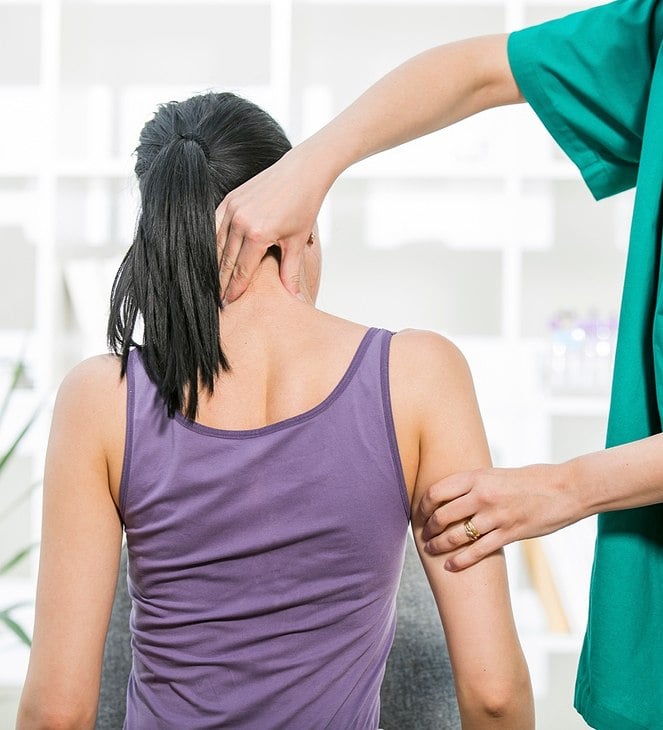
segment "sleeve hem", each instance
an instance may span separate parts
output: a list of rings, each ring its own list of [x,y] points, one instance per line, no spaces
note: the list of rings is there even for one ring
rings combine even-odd
[[[597,200],[616,194],[632,187],[636,180],[626,179],[623,173],[619,174],[614,170],[589,147],[582,143],[564,118],[558,112],[538,74],[536,67],[528,61],[518,32],[510,34],[507,46],[509,61],[513,75],[522,94],[540,120],[563,151],[579,170],[592,195]]]

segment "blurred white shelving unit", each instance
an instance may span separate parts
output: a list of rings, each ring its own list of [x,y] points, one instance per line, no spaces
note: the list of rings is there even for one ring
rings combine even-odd
[[[27,342],[28,383],[21,402],[32,404],[51,394],[66,370],[82,357],[104,349],[104,315],[111,274],[132,238],[136,205],[132,154],[140,128],[160,102],[211,89],[236,90],[261,104],[282,123],[295,143],[325,122],[387,70],[424,48],[468,36],[508,31],[587,7],[593,3],[566,0],[77,0],[0,0],[0,243],[4,265],[0,271],[0,365],[5,376],[9,362]],[[462,346],[472,366],[496,462],[503,465],[565,458],[602,445],[608,393],[552,390],[546,375],[550,354],[549,319],[561,309],[608,314],[618,310],[630,208],[628,195],[597,204],[529,109],[523,107],[496,110],[354,166],[336,183],[323,209],[320,226],[326,259],[321,306],[341,315],[394,329],[413,326],[447,333]],[[533,610],[516,550],[509,550],[519,624],[538,647],[575,645],[582,629],[587,575],[573,566],[591,559],[591,526],[572,542],[582,558],[557,566],[574,577],[562,598],[572,620],[573,637],[551,638]],[[26,510],[7,534],[0,528],[0,559],[38,534],[38,509]],[[30,479],[42,469],[44,423],[21,455],[19,481]],[[33,573],[0,580],[0,595],[23,596],[32,590]],[[0,680],[20,682],[25,657],[7,662],[8,648],[0,650]],[[545,544],[552,558],[560,552],[564,537]],[[2,484],[0,506],[12,487]]]

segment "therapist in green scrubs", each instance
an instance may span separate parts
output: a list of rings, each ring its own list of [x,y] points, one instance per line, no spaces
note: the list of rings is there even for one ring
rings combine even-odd
[[[510,542],[551,532],[591,514],[599,514],[588,626],[578,672],[574,705],[590,725],[601,730],[663,730],[663,434],[663,301],[660,246],[663,224],[663,0],[620,0],[505,36],[480,37],[431,49],[390,72],[323,129],[288,153],[280,162],[229,195],[216,212],[225,303],[240,297],[268,246],[276,242],[282,249],[281,277],[294,296],[298,294],[299,259],[323,199],[336,177],[352,163],[491,107],[527,101],[578,169],[597,200],[636,186],[636,197],[624,288],[606,449],[562,464],[490,470],[453,475],[431,486],[420,507],[427,519],[427,550],[445,555],[448,570],[462,570]]]

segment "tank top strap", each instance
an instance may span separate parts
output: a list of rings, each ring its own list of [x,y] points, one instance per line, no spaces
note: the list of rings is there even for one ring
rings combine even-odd
[[[141,437],[154,432],[161,432],[172,427],[171,421],[168,417],[166,405],[159,394],[157,386],[149,377],[143,364],[139,348],[132,348],[128,356],[126,376],[127,380],[127,400],[125,442],[122,475],[120,485],[120,515],[124,516],[128,489],[128,485],[131,475],[132,457],[139,444]]]
[[[352,383],[357,383],[357,387],[362,387],[372,390],[378,402],[387,397],[386,405],[390,405],[388,382],[389,374],[389,351],[390,343],[393,333],[384,329],[370,328],[366,333],[356,352],[344,378],[351,380],[347,387],[352,388]]]
[[[376,424],[382,424],[382,433],[387,435],[383,452],[391,464],[393,476],[398,485],[406,516],[410,519],[410,504],[397,442],[391,399],[389,377],[389,364],[390,344],[394,333],[386,329],[370,328],[356,353],[351,369],[356,368],[345,390],[345,408],[357,410],[357,419],[363,422],[367,433]]]

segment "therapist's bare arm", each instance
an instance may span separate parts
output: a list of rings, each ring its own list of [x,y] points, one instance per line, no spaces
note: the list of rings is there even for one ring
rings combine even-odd
[[[430,485],[420,503],[420,516],[427,521],[423,536],[427,543],[426,550],[432,554],[444,553],[464,547],[449,558],[447,567],[452,570],[459,570],[474,564],[496,549],[515,541],[547,534],[595,513],[645,506],[663,502],[663,435],[659,434],[628,444],[584,455],[558,465],[541,464],[512,469],[486,469],[459,473]],[[474,543],[469,543],[461,524],[468,517],[483,536]]]
[[[282,248],[281,275],[284,283],[293,293],[297,293],[301,254],[325,195],[340,173],[359,160],[447,126],[485,109],[523,101],[510,69],[506,51],[507,35],[494,35],[469,39],[434,48],[407,61],[381,79],[324,128],[289,152],[282,160],[227,196],[217,211],[218,246],[223,250],[221,282],[225,299],[232,301],[243,292],[269,245],[277,242]]]

